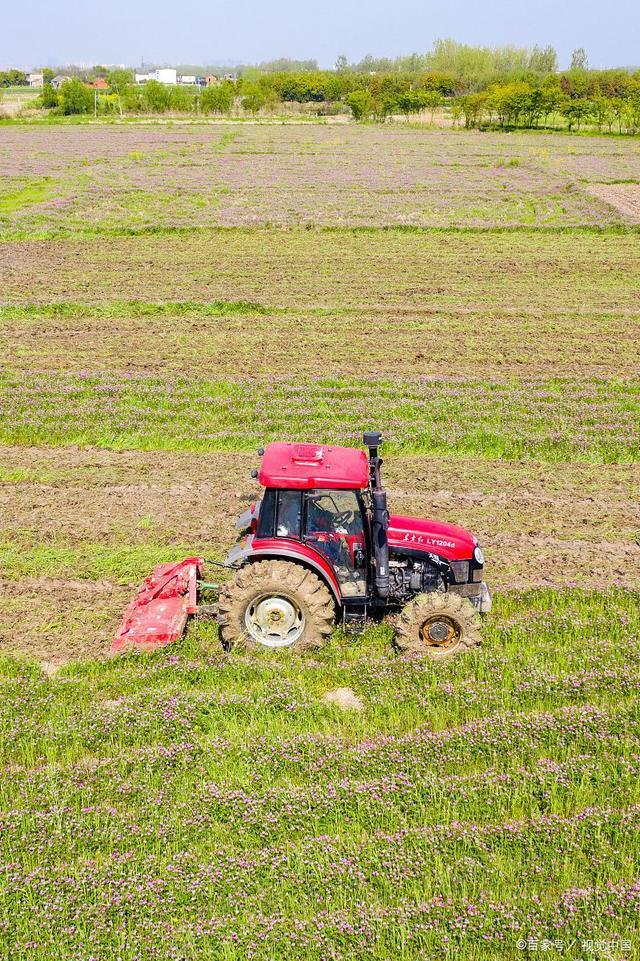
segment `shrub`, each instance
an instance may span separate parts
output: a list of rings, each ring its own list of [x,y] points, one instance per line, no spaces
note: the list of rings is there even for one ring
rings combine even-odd
[[[61,87],[59,97],[59,109],[62,114],[67,115],[71,115],[88,113],[92,111],[94,106],[94,92],[83,84],[77,77],[64,82]]]
[[[201,98],[201,108],[204,114],[216,113],[221,114],[229,113],[232,107],[234,99],[234,89],[232,84],[228,82],[206,88],[202,93]]]
[[[244,110],[250,113],[257,113],[266,105],[266,95],[258,86],[247,84],[244,88],[241,103]]]
[[[40,100],[43,108],[48,109],[52,109],[58,107],[59,103],[59,99],[58,92],[53,87],[51,83],[45,83],[43,89]]]
[[[143,96],[148,111],[154,113],[164,113],[171,105],[171,91],[169,87],[155,80],[150,80],[144,85]]]

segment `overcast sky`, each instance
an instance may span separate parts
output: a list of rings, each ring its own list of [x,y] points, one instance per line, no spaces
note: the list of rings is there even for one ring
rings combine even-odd
[[[368,52],[380,57],[426,51],[437,37],[450,37],[468,43],[490,45],[509,43],[524,46],[554,44],[559,54],[561,66],[566,66],[573,48],[585,46],[592,67],[640,64],[640,3],[636,0],[511,0],[454,0],[444,3],[431,0],[321,0],[307,4],[285,0],[190,0],[182,3],[171,0],[109,0],[104,4],[93,0],[26,0],[3,4],[0,32],[0,65],[36,66],[69,62],[140,64],[143,57],[146,62],[195,63],[255,62],[282,56],[319,59],[321,66],[331,66],[340,53],[355,61]]]

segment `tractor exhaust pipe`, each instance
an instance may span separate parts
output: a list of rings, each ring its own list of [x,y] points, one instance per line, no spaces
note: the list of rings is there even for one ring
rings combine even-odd
[[[364,443],[369,451],[369,480],[372,502],[372,542],[375,565],[375,575],[374,582],[376,593],[379,597],[386,600],[389,593],[389,552],[387,534],[389,519],[386,490],[382,487],[381,476],[382,461],[378,452],[382,442],[382,434],[378,431],[365,431],[364,436]]]

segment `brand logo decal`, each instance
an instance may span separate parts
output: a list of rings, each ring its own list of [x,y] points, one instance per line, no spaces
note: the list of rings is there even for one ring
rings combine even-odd
[[[402,541],[407,542],[421,544],[432,546],[451,548],[456,548],[456,543],[452,541],[424,535],[421,535],[409,532],[405,532]]]

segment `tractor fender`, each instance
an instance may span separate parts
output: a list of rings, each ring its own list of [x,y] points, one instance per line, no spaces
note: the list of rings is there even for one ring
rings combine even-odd
[[[293,561],[311,569],[320,576],[331,592],[337,604],[342,607],[342,600],[339,583],[331,566],[325,558],[307,545],[297,541],[284,538],[270,538],[258,539],[249,534],[244,543],[236,545],[229,553],[225,561],[225,566],[232,566],[236,567],[256,561],[279,558]]]

